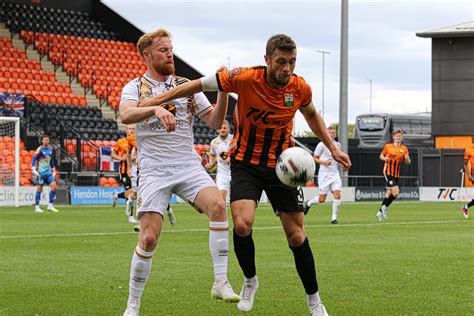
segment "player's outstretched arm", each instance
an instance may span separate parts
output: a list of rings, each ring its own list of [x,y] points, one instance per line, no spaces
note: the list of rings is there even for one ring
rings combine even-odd
[[[228,106],[228,94],[223,92],[218,91],[217,100],[215,108],[210,112],[200,118],[210,127],[214,129],[220,129],[224,121],[227,112]],[[201,87],[203,87],[202,80],[207,80],[212,79],[216,82],[210,85],[216,87],[217,87],[217,80],[216,76],[209,76],[201,79]],[[227,71],[227,67],[222,66],[216,71],[219,72]]]
[[[310,104],[304,107],[299,108],[300,112],[302,113],[310,128],[321,140],[331,152],[332,155],[335,160],[342,165],[344,171],[348,170],[351,166],[351,162],[349,156],[341,151],[333,142],[328,132],[323,119],[316,110],[312,102]]]
[[[153,97],[143,100],[137,105],[140,107],[147,107],[156,106],[172,100],[185,97],[190,96],[202,91],[201,80],[197,79],[185,83],[174,88],[162,94],[157,95]]]
[[[154,115],[155,108],[139,108],[137,102],[129,100],[121,103],[119,107],[119,113],[120,119],[123,124],[132,124],[140,122]]]

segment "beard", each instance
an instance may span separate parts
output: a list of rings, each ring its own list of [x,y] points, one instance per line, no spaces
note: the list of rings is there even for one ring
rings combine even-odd
[[[286,85],[287,85],[290,80],[291,76],[290,76],[286,78],[282,78],[277,76],[276,73],[272,72],[271,71],[270,76],[274,82],[278,85],[282,87]]]
[[[171,75],[175,73],[174,61],[170,63],[167,63],[155,64],[154,67],[157,72],[162,75]]]

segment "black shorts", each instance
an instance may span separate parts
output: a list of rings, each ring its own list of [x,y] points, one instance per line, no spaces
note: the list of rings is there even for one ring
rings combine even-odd
[[[398,182],[399,178],[394,177],[390,175],[385,175],[384,173],[384,175],[386,182],[386,187],[387,189],[395,186],[398,186]]]
[[[131,181],[131,180],[127,173],[120,173],[120,181],[121,185],[126,189],[124,190],[128,190],[132,188]]]
[[[258,202],[264,190],[273,208],[274,212],[304,212],[304,198],[302,189],[289,187],[283,184],[278,178],[276,174],[275,169],[271,168],[257,166],[239,161],[233,159],[230,164],[231,170],[231,181],[230,202],[246,199],[253,200]]]

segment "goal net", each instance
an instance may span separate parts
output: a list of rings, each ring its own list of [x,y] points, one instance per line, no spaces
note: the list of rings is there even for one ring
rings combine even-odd
[[[16,117],[0,117],[0,188],[3,194],[0,204],[20,206],[19,205],[20,161],[20,118]]]

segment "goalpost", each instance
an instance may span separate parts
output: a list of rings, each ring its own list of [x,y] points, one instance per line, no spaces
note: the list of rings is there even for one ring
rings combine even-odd
[[[4,197],[5,201],[10,200],[11,193],[12,188],[13,194],[14,204],[17,208],[19,205],[19,196],[20,174],[20,117],[0,117],[0,186],[6,187],[7,190],[3,190],[6,195]]]

